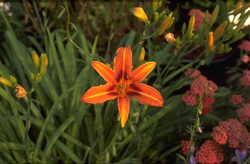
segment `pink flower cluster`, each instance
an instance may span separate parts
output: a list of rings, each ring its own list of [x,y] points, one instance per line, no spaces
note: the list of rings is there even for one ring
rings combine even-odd
[[[194,69],[189,69],[185,72],[185,76],[188,76],[188,74],[190,78],[195,78],[201,74],[199,70],[195,70],[191,75],[189,75],[193,70]]]
[[[243,50],[246,51],[250,52],[250,41],[244,40],[242,44],[238,45],[238,48]]]
[[[194,29],[197,31],[199,28],[202,23],[203,25],[204,16],[205,18],[205,13],[198,9],[193,9],[189,11],[188,15],[191,16],[193,13],[195,16],[195,20]],[[208,17],[208,21],[210,20],[211,16],[211,14],[209,14]]]
[[[237,114],[241,123],[244,124],[244,123],[249,121],[250,119],[250,103],[246,103],[248,104],[244,104],[243,107],[237,110]]]
[[[187,91],[185,95],[183,95],[182,99],[188,106],[192,106],[196,104],[197,104],[197,97],[203,95],[202,100],[203,107],[202,112],[202,113],[207,114],[211,111],[212,111],[212,107],[211,106],[214,102],[214,100],[212,96],[214,95],[216,90],[217,90],[218,86],[210,80],[207,80],[207,78],[201,75],[197,75],[199,76],[195,77],[193,82],[190,87],[190,90]],[[208,95],[203,94],[206,90],[207,94]],[[208,89],[211,88],[212,90]]]
[[[181,143],[183,147],[182,146],[182,151],[183,155],[187,156],[190,142],[189,140],[183,140],[185,141],[181,141]],[[192,151],[195,151],[195,147],[193,147],[194,150]]]
[[[233,103],[234,104],[239,104],[243,102],[243,99],[241,95],[232,95],[231,99],[229,101]]]
[[[224,144],[227,142],[229,143],[229,147],[234,148],[236,148],[240,150],[244,150],[250,143],[250,135],[246,127],[240,123],[237,119],[229,119],[225,121],[219,123],[219,126],[213,128],[213,131],[212,136],[215,141],[220,144]]]
[[[224,158],[222,151],[223,153],[223,151],[219,144],[217,142],[210,140],[206,140],[205,143],[202,144],[199,151],[195,154],[195,158],[196,162],[198,162],[204,164],[219,164],[223,162]]]
[[[246,64],[248,63],[250,59],[248,55],[243,55],[243,57],[241,59],[242,62]]]
[[[248,70],[244,70],[243,75],[244,76],[240,78],[241,84],[244,86],[250,86],[250,71]]]

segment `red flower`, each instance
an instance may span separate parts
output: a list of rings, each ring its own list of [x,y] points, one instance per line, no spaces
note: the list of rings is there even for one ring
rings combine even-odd
[[[250,86],[250,71],[248,70],[244,70],[244,72],[242,73],[244,73],[243,77],[240,78],[241,84],[244,86]]]
[[[239,118],[241,123],[244,124],[244,123],[249,121],[250,119],[250,104],[248,103],[242,106],[244,107],[237,110],[237,114]]]
[[[130,98],[136,98],[140,103],[148,105],[157,106],[163,106],[163,102],[164,102],[163,98],[159,92],[155,89],[145,84],[139,83],[152,71],[155,66],[156,62],[148,62],[142,65],[136,69],[132,72],[132,54],[131,50],[129,46],[125,47],[122,47],[118,49],[116,53],[117,55],[114,60],[114,68],[113,70],[109,67],[102,63],[97,61],[93,61],[92,65],[97,72],[107,81],[107,84],[94,87],[91,88],[82,96],[81,101],[88,103],[95,104],[100,103],[117,98],[118,107],[121,120],[121,126],[124,127],[127,121],[129,113],[130,107]]]
[[[246,40],[244,40],[242,44],[238,45],[238,48],[244,50],[245,51],[249,51],[250,53],[250,41]]]
[[[241,95],[232,95],[231,99],[229,101],[233,103],[234,104],[239,104],[243,102],[243,99]]]

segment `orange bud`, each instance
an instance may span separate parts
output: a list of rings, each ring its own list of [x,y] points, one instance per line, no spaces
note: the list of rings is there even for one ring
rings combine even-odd
[[[2,77],[0,77],[0,82],[5,85],[9,87],[13,87],[12,81],[11,83],[9,80],[8,80]]]
[[[213,32],[209,32],[207,39],[207,46],[210,52],[213,52],[214,50],[214,43]]]
[[[140,7],[135,7],[137,8],[132,8],[131,10],[134,16],[135,16],[140,20],[146,23],[148,22],[148,18],[146,14],[142,8]]]
[[[220,26],[215,29],[217,30],[215,30],[213,35],[214,39],[215,40],[220,37],[223,32],[225,29],[227,25],[227,21],[223,22]]]
[[[159,35],[163,34],[163,33],[166,29],[166,28],[170,26],[168,26],[170,23],[172,18],[172,14],[174,13],[171,13],[165,18],[164,19],[160,26],[157,30],[157,35]]]
[[[24,88],[20,86],[16,86],[15,93],[16,91],[16,96],[17,98],[21,98],[25,97],[27,93]]]

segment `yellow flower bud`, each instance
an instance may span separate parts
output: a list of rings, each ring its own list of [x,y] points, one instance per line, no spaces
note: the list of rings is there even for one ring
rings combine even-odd
[[[158,29],[157,28],[156,34],[159,35],[163,34],[163,33],[167,28],[171,21],[172,15],[174,13],[170,13],[167,17],[166,16]]]
[[[16,86],[16,87],[15,91],[16,95],[17,98],[21,98],[25,97],[27,93],[24,88],[20,86]]]
[[[148,18],[146,14],[142,8],[140,7],[135,7],[137,8],[132,8],[131,10],[134,16],[135,16],[140,20],[146,23],[148,23]]]
[[[158,4],[158,0],[153,0],[152,5],[152,9],[154,13],[157,9]]]
[[[46,72],[48,63],[48,59],[46,54],[42,54],[41,57],[41,63],[40,68],[40,72],[39,72],[41,76],[44,76]]]
[[[143,46],[141,49],[141,51],[139,55],[138,60],[136,66],[137,64],[137,67],[141,65],[143,60],[144,60],[145,56],[145,50]]]
[[[35,51],[33,51],[32,54],[32,59],[35,66],[36,70],[38,70],[40,64],[39,57]]]
[[[189,39],[191,39],[193,34],[193,29],[195,22],[195,16],[196,15],[192,14],[189,20],[188,28],[186,32]]]
[[[9,80],[8,80],[2,77],[0,77],[0,82],[5,85],[9,87],[13,87],[12,81],[11,83]]]
[[[154,15],[154,20],[152,24],[153,24],[157,23],[159,19],[159,15],[158,12],[155,12]]]
[[[232,14],[235,15],[236,15],[243,12],[244,11],[248,8],[250,7],[250,2],[247,3],[243,6],[237,9],[236,8]]]
[[[240,21],[237,25],[236,29],[232,32],[232,36],[236,35],[241,29],[244,25],[246,20],[247,20],[248,16],[248,15],[244,17],[242,17],[244,18],[240,20]]]
[[[213,52],[214,50],[214,45],[213,32],[209,32],[207,39],[207,46],[210,52]]]
[[[10,79],[13,84],[17,84],[17,80],[14,76],[10,75]]]
[[[168,42],[172,43],[175,42],[174,34],[170,33],[168,33],[164,36],[167,41]]]
[[[38,83],[41,81],[42,77],[39,72],[38,74],[37,72],[37,74],[35,78],[35,82]]]
[[[241,7],[244,0],[238,0],[237,4],[236,5],[235,10],[239,9]]]
[[[219,6],[218,3],[212,13],[211,17],[208,24],[209,27],[213,27],[212,26],[216,20],[219,12]]]
[[[213,34],[214,40],[215,40],[220,37],[223,32],[225,29],[227,25],[227,21],[223,22],[219,27],[218,26],[214,32],[214,36]]]
[[[35,80],[35,76],[34,73],[31,73],[30,75],[32,80],[34,81]]]

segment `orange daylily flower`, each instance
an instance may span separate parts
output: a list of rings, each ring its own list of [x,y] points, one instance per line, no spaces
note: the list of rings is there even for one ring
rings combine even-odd
[[[131,50],[129,46],[125,47],[122,47],[117,50],[116,55],[114,59],[114,66],[113,70],[109,67],[101,62],[95,61],[92,62],[92,65],[97,72],[107,81],[107,84],[96,86],[91,88],[82,96],[81,101],[87,103],[95,104],[100,103],[117,98],[117,102],[120,116],[121,120],[121,126],[124,127],[127,121],[129,113],[130,107],[130,98],[134,98],[138,101],[143,104],[155,106],[163,106],[164,101],[162,96],[157,90],[152,87],[145,84],[139,82],[143,81],[148,74],[152,71],[156,64],[155,62],[148,62],[142,65],[136,69],[132,72],[132,54]]]

